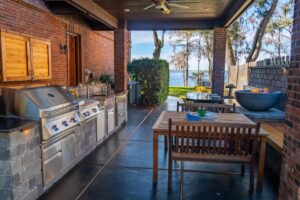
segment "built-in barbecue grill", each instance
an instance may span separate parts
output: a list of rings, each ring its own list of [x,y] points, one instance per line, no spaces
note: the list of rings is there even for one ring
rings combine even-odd
[[[43,180],[45,188],[49,187],[52,184],[60,177],[64,174],[64,170],[73,165],[76,161],[76,143],[75,134],[80,122],[80,118],[78,113],[79,109],[79,105],[74,100],[71,96],[69,96],[65,90],[59,86],[48,86],[44,87],[19,89],[8,89],[10,88],[3,89],[3,93],[6,105],[11,109],[11,113],[23,118],[33,120],[40,123],[41,136],[42,140],[41,145],[43,165]]]
[[[41,137],[43,141],[47,140],[56,135],[64,131],[77,125],[80,121],[78,113],[78,104],[75,103],[72,97],[71,97],[59,86],[48,86],[44,87],[30,88],[15,90],[15,92],[9,92],[10,94],[14,94],[14,113],[20,117],[37,121],[41,123]]]

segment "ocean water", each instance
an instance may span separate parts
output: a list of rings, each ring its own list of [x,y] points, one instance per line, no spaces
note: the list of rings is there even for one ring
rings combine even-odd
[[[182,71],[176,71],[170,70],[170,74],[169,85],[172,86],[184,86],[183,73]],[[196,80],[194,79],[192,79],[192,74],[198,72],[196,71],[189,71],[188,87],[189,86],[196,86]],[[208,72],[205,72],[204,74],[204,78],[205,80],[209,80],[209,76]],[[225,73],[225,82],[227,79],[227,73]]]

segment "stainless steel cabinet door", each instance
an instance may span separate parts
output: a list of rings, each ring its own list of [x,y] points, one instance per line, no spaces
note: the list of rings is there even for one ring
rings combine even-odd
[[[105,112],[104,110],[100,110],[100,112],[97,117],[97,141],[99,141],[103,139],[106,134],[105,118]]]
[[[62,158],[63,168],[64,168],[68,167],[71,163],[75,161],[76,155],[75,135],[76,134],[72,134],[68,136],[61,141],[62,147]]]
[[[115,126],[115,116],[114,109],[109,109],[108,112],[107,116],[108,115],[107,119],[108,117],[108,133],[110,133],[114,130]]]

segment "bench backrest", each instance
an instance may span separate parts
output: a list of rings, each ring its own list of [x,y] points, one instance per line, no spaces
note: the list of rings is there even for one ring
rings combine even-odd
[[[206,109],[207,110],[213,112],[220,113],[218,112],[225,113],[234,113],[236,112],[236,108],[235,104],[231,105],[214,103],[181,103],[177,102],[177,112],[181,111],[184,112],[195,112],[200,108]]]
[[[241,124],[226,123],[206,122],[173,122],[169,118],[169,149],[173,152],[180,153],[209,154],[232,155],[245,156],[254,155],[256,149],[259,130],[260,128],[260,122],[255,125]]]

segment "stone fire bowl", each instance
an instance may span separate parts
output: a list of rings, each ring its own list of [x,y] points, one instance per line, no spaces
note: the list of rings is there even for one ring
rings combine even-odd
[[[236,96],[236,99],[239,104],[246,109],[252,111],[266,111],[275,106],[280,100],[282,93],[278,91],[271,92],[267,93],[251,93],[251,91],[249,90],[240,90],[235,92]]]

